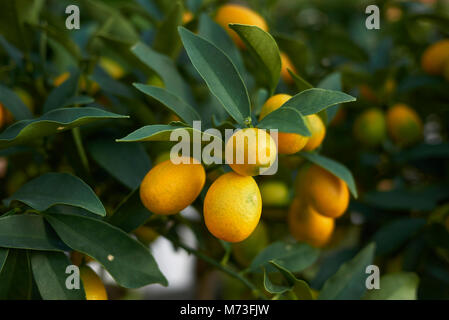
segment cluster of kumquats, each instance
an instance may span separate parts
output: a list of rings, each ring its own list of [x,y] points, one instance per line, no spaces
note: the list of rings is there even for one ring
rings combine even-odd
[[[240,242],[248,238],[258,225],[261,215],[263,198],[256,182],[252,177],[258,175],[260,170],[273,163],[277,155],[292,155],[302,150],[311,151],[319,147],[325,137],[326,129],[322,120],[316,113],[305,117],[311,134],[310,138],[293,133],[278,133],[278,145],[266,131],[255,128],[240,129],[228,141],[225,148],[226,154],[233,154],[230,166],[233,170],[218,177],[209,188],[205,197],[203,210],[205,223],[208,229],[215,237],[230,242]],[[318,166],[305,167],[298,178],[296,199],[291,206],[288,222],[292,234],[296,239],[307,242],[315,246],[323,246],[328,241],[333,230],[333,219],[343,214],[349,203],[349,193],[345,182]],[[147,209],[156,214],[165,215],[177,214],[191,204],[198,196],[205,185],[206,175],[203,166],[199,163],[194,164],[192,158],[190,164],[173,164],[169,158],[150,170],[142,182],[140,189],[141,200]],[[215,20],[227,30],[240,49],[244,49],[244,45],[234,31],[229,28],[227,24],[234,23],[255,25],[268,32],[268,28],[263,18],[253,11],[243,6],[231,4],[222,6],[217,12]],[[263,119],[266,115],[280,107],[292,97],[286,94],[276,94],[267,100],[260,111],[259,120]],[[287,69],[294,69],[287,56],[282,53],[282,69],[281,77],[287,81],[292,81]],[[267,159],[259,159],[257,145],[260,140],[265,140]],[[245,144],[241,146],[236,143],[245,135],[251,141],[256,141],[255,145]],[[245,162],[240,164],[234,162],[238,153],[244,154]],[[248,163],[250,153],[255,155],[255,163]],[[269,197],[271,192],[264,192]]]

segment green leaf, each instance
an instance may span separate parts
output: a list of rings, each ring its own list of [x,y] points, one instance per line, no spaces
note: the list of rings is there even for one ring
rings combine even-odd
[[[264,278],[264,286],[267,291],[273,294],[282,294],[287,292],[291,290],[294,287],[291,285],[284,285],[274,284],[269,278],[269,276],[265,269],[266,268],[263,268]]]
[[[0,34],[0,44],[3,48],[5,51],[10,57],[19,67],[23,67],[23,58],[24,56],[22,52],[6,40],[4,36]]]
[[[138,83],[132,84],[140,91],[152,97],[157,100],[163,104],[181,118],[186,123],[193,126],[193,121],[197,120],[201,120],[201,118],[197,111],[190,105],[186,102],[175,95],[162,88],[154,86],[146,85]]]
[[[167,280],[160,271],[156,262],[148,249],[120,229],[105,222],[90,218],[85,217],[55,214],[46,214],[45,217],[56,231],[63,241],[73,249],[82,253],[89,255],[102,264],[116,281],[120,285],[127,288],[135,288],[154,283],[159,283],[165,286],[167,285]]]
[[[322,167],[341,179],[346,182],[350,191],[356,199],[358,195],[354,179],[351,172],[343,165],[333,160],[323,156],[316,154],[318,153],[306,152],[300,152],[299,155],[312,162]]]
[[[144,44],[139,42],[130,49],[143,63],[156,72],[163,81],[165,86],[168,91],[176,95],[190,104],[194,104],[194,100],[190,88],[178,72],[174,63],[170,58],[155,51]]]
[[[89,16],[107,25],[107,29],[102,31],[108,34],[124,40],[130,43],[133,43],[139,40],[139,35],[129,20],[130,19],[125,18],[116,7],[112,6],[105,2],[100,1],[86,0],[81,0],[82,4]]]
[[[31,22],[29,23],[37,22],[41,10],[44,4],[44,0],[29,1],[31,0],[4,0],[2,3],[2,10],[0,13],[0,34],[4,35],[8,42],[21,49],[28,50],[32,41],[32,35],[26,27],[24,23]]]
[[[229,58],[236,67],[242,76],[245,71],[243,60],[238,49],[225,29],[224,29],[214,21],[205,13],[200,15],[198,31],[198,34],[215,45],[215,46],[223,51]]]
[[[438,202],[446,198],[449,194],[448,188],[442,185],[432,185],[430,186],[421,187],[414,189],[401,188],[388,191],[374,191],[364,194],[363,199],[364,202],[375,207],[390,210],[412,210],[431,211],[437,206]]]
[[[328,90],[317,88],[311,88],[303,91],[297,94],[287,101],[282,107],[291,107],[296,109],[306,116],[306,115],[315,114],[332,106],[342,103],[351,102],[357,99],[345,93],[338,91]]]
[[[383,275],[380,279],[380,289],[375,289],[369,290],[365,296],[365,299],[370,300],[416,300],[419,281],[419,277],[415,273],[409,272],[399,272]]]
[[[23,214],[19,214],[0,218],[0,247],[23,249],[39,250],[58,251],[63,251],[69,249],[58,237],[48,224],[46,224],[43,218],[37,215]]]
[[[129,233],[133,231],[143,224],[151,217],[152,213],[147,209],[143,206],[140,198],[139,189],[136,189],[129,195],[123,201],[112,215],[107,218],[107,222],[114,226],[118,227],[127,233]]]
[[[69,30],[65,28],[59,28],[51,26],[47,24],[41,24],[37,23],[30,23],[29,26],[34,29],[43,31],[48,38],[52,39],[66,49],[67,52],[71,55],[77,60],[81,60],[82,57],[80,48],[78,46],[72,39],[69,34]]]
[[[281,69],[281,61],[278,47],[273,37],[268,33],[256,26],[237,24],[229,24],[230,28],[234,30],[240,37],[253,57],[255,65],[255,68],[261,76],[261,82],[269,89],[270,93],[273,93],[277,86],[279,81]]]
[[[61,107],[66,107],[74,105],[80,105],[78,106],[94,103],[95,101],[94,99],[88,96],[81,95],[79,96],[74,96],[67,99]]]
[[[257,127],[265,129],[278,129],[279,132],[288,133],[295,133],[299,134],[303,136],[310,136],[311,134],[306,123],[305,119],[300,112],[293,108],[287,107],[281,107],[272,112],[267,115],[258,123]]]
[[[95,121],[105,119],[121,119],[128,118],[128,116],[120,115],[96,108],[88,107],[84,107],[80,108],[64,108],[53,110],[36,119],[30,120],[23,120],[15,123],[0,134],[0,148],[7,148],[16,145],[26,144],[33,140],[68,130]]]
[[[30,181],[25,184],[9,198],[5,200],[8,207],[13,200],[22,202],[39,211],[44,211],[55,205],[61,204],[79,207],[101,216],[105,216],[106,212],[101,202],[91,188],[87,184],[77,177],[67,173],[47,173]]]
[[[293,272],[300,272],[313,264],[317,259],[319,255],[319,250],[312,247],[306,244],[298,243],[293,244],[277,241],[267,247],[255,257],[250,266],[250,270],[255,271],[259,271],[262,266],[270,272],[276,271],[268,262],[273,261],[279,265]]]
[[[141,144],[121,144],[110,139],[98,138],[88,143],[87,148],[93,159],[110,174],[124,185],[131,189],[134,189],[139,186],[143,178],[150,168],[150,158]]]
[[[341,266],[337,272],[326,281],[319,295],[318,299],[323,300],[339,300],[360,299],[363,295],[366,289],[365,282],[367,276],[366,271],[366,267],[372,264],[374,257],[375,247],[375,243],[370,243],[352,259]]]
[[[32,290],[32,276],[28,254],[27,250],[9,250],[8,256],[0,273],[0,300],[27,300],[31,298]]]
[[[388,224],[382,226],[374,235],[372,239],[376,244],[376,255],[382,255],[388,254],[398,249],[402,246],[421,229],[425,226],[427,220],[419,218],[402,218],[394,221]]]
[[[168,15],[166,16],[157,30],[153,44],[153,48],[157,51],[168,56],[172,57],[176,57],[181,47],[181,42],[177,30],[178,26],[182,25],[182,21],[183,13],[184,9],[182,4],[178,0],[172,7]]]
[[[46,113],[52,110],[63,107],[63,106],[67,105],[67,101],[72,98],[76,93],[80,76],[79,70],[72,70],[69,78],[61,84],[53,89],[48,96],[44,104],[43,108],[43,112]]]
[[[85,292],[82,286],[82,281],[80,281],[80,289],[68,289],[66,285],[66,280],[69,275],[66,272],[66,267],[72,264],[64,253],[54,252],[44,252],[38,251],[30,253],[31,266],[34,278],[40,294],[43,299],[48,300],[86,300]]]
[[[449,158],[449,143],[439,143],[441,144],[433,145],[425,144],[421,144],[415,147],[409,149],[403,150],[395,157],[395,160],[400,163],[408,163],[412,161],[427,159]]]
[[[292,36],[285,34],[280,34],[278,33],[274,35],[276,41],[279,46],[279,48],[289,56],[292,62],[298,69],[297,71],[301,74],[305,74],[306,69],[310,64],[309,59],[309,55],[307,45],[301,40]]]
[[[336,73],[332,73],[323,79],[317,86],[318,87],[324,89],[340,91],[342,90],[342,85],[341,74],[338,72],[334,72]],[[327,116],[327,122],[325,123],[330,123],[333,119],[338,111],[339,105],[335,105],[331,107],[330,107],[325,111]]]
[[[240,75],[235,67],[226,54],[210,42],[199,36],[198,36],[184,28],[180,27],[179,30],[183,44],[192,63],[196,69],[203,78],[211,91],[217,98],[233,119],[238,123],[243,125],[245,120],[250,114],[250,103],[247,90]]]
[[[8,88],[4,86],[0,85],[0,103],[7,109],[11,112],[15,119],[20,120],[29,119],[34,117],[31,112],[16,93]]]
[[[291,70],[289,69],[287,69],[288,71],[295,83],[297,88],[298,88],[299,92],[301,92],[305,90],[313,88],[313,86],[303,78]]]
[[[191,127],[187,127],[178,123],[175,123],[170,125],[150,125],[142,127],[131,133],[125,137],[117,140],[117,142],[129,142],[152,141],[170,141],[170,136],[173,131],[180,130],[187,130],[192,138],[192,136],[194,131],[200,133],[204,136],[205,135],[216,138],[221,138],[221,137],[199,131]]]
[[[282,274],[285,279],[298,300],[313,300],[312,292],[308,284],[304,281],[296,278],[291,272],[274,261],[270,261],[270,264],[276,268]]]
[[[137,98],[133,91],[126,85],[121,82],[114,79],[108,74],[100,68],[95,68],[94,72],[89,78],[98,84],[102,91],[106,92],[112,95],[124,98],[133,99]]]

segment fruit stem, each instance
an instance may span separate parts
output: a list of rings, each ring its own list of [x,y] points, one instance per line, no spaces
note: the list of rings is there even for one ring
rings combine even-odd
[[[183,249],[189,253],[194,255],[206,262],[212,265],[221,271],[239,280],[244,284],[250,289],[251,289],[254,294],[260,298],[265,300],[266,298],[260,291],[256,286],[247,279],[238,273],[228,267],[223,265],[204,254],[199,251],[189,247],[185,245],[176,239],[173,238],[168,235],[162,234],[163,236],[177,246]]]

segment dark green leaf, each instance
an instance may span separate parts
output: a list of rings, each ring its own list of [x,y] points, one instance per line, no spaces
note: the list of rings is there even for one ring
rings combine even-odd
[[[207,14],[203,13],[200,17],[199,22],[198,34],[215,45],[215,46],[223,51],[231,60],[236,67],[242,76],[245,71],[244,63],[239,51],[230,37],[226,31],[219,25],[212,20]]]
[[[426,219],[414,218],[403,218],[390,223],[383,226],[375,233],[372,240],[376,243],[376,254],[379,255],[389,254],[398,249],[402,246],[421,229],[423,228],[426,223]]]
[[[306,159],[322,167],[341,179],[346,182],[350,191],[356,199],[358,195],[354,179],[351,172],[343,165],[335,161],[320,155],[316,153],[306,152],[300,152],[300,155]]]
[[[105,119],[121,119],[128,118],[128,116],[119,115],[96,108],[88,107],[84,107],[80,108],[64,108],[53,110],[36,119],[30,120],[23,120],[16,123],[9,127],[0,134],[0,148],[4,148],[27,143],[33,140],[68,130],[95,121]]]
[[[106,2],[89,0],[82,0],[83,7],[90,16],[99,21],[105,24],[107,24],[107,28],[103,29],[102,31],[113,36],[124,40],[130,43],[134,43],[139,40],[139,36],[133,26],[128,19],[124,17],[116,7],[107,4]]]
[[[34,29],[43,31],[50,39],[52,39],[66,49],[67,52],[71,55],[77,60],[81,60],[81,54],[80,49],[77,45],[72,39],[69,35],[68,31],[64,28],[57,28],[46,24],[30,23],[29,26]]]
[[[16,93],[8,88],[4,86],[0,85],[0,103],[7,109],[11,112],[15,119],[20,120],[29,119],[33,117],[32,113]]]
[[[326,281],[319,295],[318,299],[323,300],[338,300],[359,299],[363,296],[366,289],[365,283],[367,275],[366,273],[366,267],[372,264],[374,257],[375,247],[375,243],[371,243],[362,250],[350,261],[342,265],[336,273]]]
[[[327,279],[334,274],[335,274],[341,265],[352,258],[357,254],[357,248],[349,248],[347,249],[342,249],[334,252],[330,252],[327,256],[326,254],[320,262],[320,266],[317,273],[311,282],[311,286],[315,289],[320,290]]]
[[[47,173],[30,181],[25,184],[9,198],[5,200],[8,206],[14,200],[20,201],[37,210],[44,211],[53,206],[59,204],[69,205],[82,208],[98,215],[105,216],[106,212],[101,202],[91,188],[79,178],[70,174],[64,173]]]
[[[150,168],[150,158],[141,144],[121,144],[109,139],[95,139],[88,143],[88,149],[93,159],[110,174],[130,189],[134,189],[139,186],[143,178]]]
[[[182,20],[184,8],[181,2],[176,2],[173,6],[168,15],[166,16],[157,30],[153,44],[153,48],[157,51],[168,56],[172,57],[176,57],[181,47],[181,42],[177,30],[178,26],[182,25]]]
[[[257,127],[265,129],[276,129],[280,132],[287,133],[295,133],[299,134],[303,136],[311,136],[310,132],[304,118],[299,111],[293,108],[287,107],[281,107],[272,112],[267,115],[258,123]]]
[[[0,218],[0,247],[23,249],[41,250],[56,251],[62,251],[70,249],[62,243],[62,242],[48,224],[46,224],[43,218],[37,215],[22,214],[20,215],[14,215]]]
[[[247,90],[241,77],[235,67],[226,54],[211,43],[203,38],[181,27],[179,30],[183,44],[192,63],[199,73],[203,78],[211,91],[217,98],[234,120],[243,125],[245,120],[250,114],[250,104]]]
[[[444,186],[433,185],[433,186],[424,187],[416,189],[408,189],[402,188],[389,191],[375,191],[364,194],[363,199],[364,202],[379,208],[390,210],[416,210],[429,211],[435,208],[440,200],[445,199],[449,194],[449,190]]]
[[[149,219],[152,214],[150,211],[143,206],[140,198],[139,189],[136,189],[127,197],[124,200],[119,206],[115,212],[107,219],[108,223],[117,227],[128,233],[136,229],[143,224]]]
[[[46,300],[85,300],[85,293],[80,280],[80,289],[68,289],[66,285],[66,280],[69,274],[66,274],[66,267],[72,264],[64,253],[54,252],[44,252],[38,251],[30,253],[31,266],[34,278],[42,298]]]
[[[373,289],[368,291],[364,299],[371,300],[416,300],[419,281],[419,277],[415,273],[403,272],[399,272],[383,275],[380,279],[380,289]]]
[[[29,31],[25,26],[27,22],[32,23],[37,22],[41,10],[44,4],[44,0],[38,0],[34,1],[28,0],[4,0],[2,3],[2,9],[0,13],[0,34],[4,35],[8,42],[21,49],[28,50],[32,41],[32,36]]]
[[[415,147],[408,149],[404,150],[398,154],[395,158],[398,162],[402,163],[406,163],[412,161],[420,160],[425,159],[430,159],[449,158],[449,143],[443,143],[434,145],[425,144],[421,144]]]
[[[0,300],[26,300],[31,298],[32,288],[32,274],[27,250],[15,250],[11,249],[0,273]]]
[[[317,88],[311,88],[303,91],[294,96],[285,103],[282,107],[291,107],[296,109],[306,116],[306,115],[315,114],[332,106],[342,103],[351,102],[356,100],[355,98],[345,93],[338,91],[328,90]]]
[[[163,285],[167,285],[167,281],[160,271],[156,262],[147,248],[120,229],[102,221],[86,217],[54,214],[46,214],[45,217],[56,231],[63,241],[73,249],[82,253],[89,255],[102,264],[116,281],[122,286],[128,288],[135,288],[154,283],[159,283]]]
[[[0,34],[0,44],[3,48],[8,54],[15,62],[18,66],[22,66],[23,62],[23,53],[18,49],[7,41],[2,34],[1,36]]]
[[[121,82],[114,79],[108,74],[100,68],[95,68],[94,73],[90,76],[90,80],[96,82],[101,87],[102,91],[106,92],[112,95],[130,99],[135,99],[135,95],[133,91],[126,85]]]
[[[263,268],[264,278],[264,286],[267,291],[273,294],[282,294],[292,290],[293,286],[291,285],[281,285],[275,284],[269,279],[269,275],[265,269],[266,268]]]
[[[256,26],[237,24],[229,24],[230,28],[234,30],[240,37],[255,60],[255,68],[261,76],[261,81],[272,94],[277,86],[279,81],[281,69],[281,61],[278,47],[273,37],[268,33]]]
[[[300,76],[292,71],[293,70],[288,69],[288,71],[295,83],[297,88],[298,88],[299,92],[301,92],[305,90],[313,88],[313,86],[308,82]]]
[[[193,126],[193,121],[197,120],[201,120],[200,116],[196,110],[186,102],[181,99],[175,95],[162,88],[142,84],[138,83],[134,83],[134,85],[137,89],[159,101],[181,118],[186,123]]]
[[[276,271],[269,263],[269,261],[273,261],[279,265],[293,272],[300,272],[314,263],[319,255],[319,250],[316,249],[306,244],[298,243],[292,244],[278,241],[273,243],[267,247],[255,257],[250,266],[250,270],[255,271],[259,271],[262,266],[270,272]]]
[[[80,72],[76,70],[71,72],[69,78],[61,84],[53,89],[48,96],[44,104],[43,108],[43,112],[45,113],[55,109],[60,108],[67,105],[67,101],[70,101],[76,93],[80,76]]]
[[[320,82],[317,86],[318,87],[323,89],[341,91],[342,89],[342,84],[341,75],[338,71],[329,75]],[[335,116],[338,110],[339,106],[340,105],[335,105],[326,109],[327,119],[327,123],[331,122]]]
[[[292,62],[298,69],[298,73],[305,74],[305,72],[310,63],[309,62],[309,54],[307,46],[303,41],[297,38],[290,35],[284,34],[278,34],[280,33],[274,35],[275,39],[281,50],[287,54],[290,58]]]
[[[146,65],[157,73],[162,79],[167,90],[181,98],[190,104],[194,104],[194,100],[191,91],[189,87],[178,72],[173,62],[170,58],[155,51],[144,44],[139,42],[131,48],[131,51]]]
[[[276,268],[283,276],[287,282],[290,287],[291,285],[292,290],[296,297],[296,299],[303,300],[313,300],[313,298],[311,290],[308,284],[304,281],[296,278],[290,271],[276,263],[275,261],[270,261],[270,264]]]

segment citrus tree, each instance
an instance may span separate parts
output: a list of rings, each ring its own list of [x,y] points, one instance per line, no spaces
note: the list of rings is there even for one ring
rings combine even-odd
[[[448,217],[447,116],[440,108],[448,103],[447,84],[449,49],[443,36],[448,19],[435,13],[441,4],[382,3],[388,28],[368,33],[363,22],[364,6],[357,2],[257,1],[230,3],[223,1],[107,1],[79,0],[80,29],[66,29],[67,1],[7,0],[0,16],[0,109],[0,196],[0,299],[108,299],[108,292],[89,264],[96,263],[110,274],[119,288],[138,288],[153,284],[170,285],[151,252],[152,242],[159,237],[167,238],[175,248],[196,256],[199,268],[221,271],[222,299],[385,299],[444,298],[448,296]],[[380,289],[370,291],[367,279],[373,266],[380,270]],[[313,16],[328,15],[328,20],[298,21],[293,15],[307,10]],[[195,236],[197,246],[187,246],[179,229],[188,227]],[[181,147],[183,164],[173,162],[173,152]],[[212,163],[203,159],[206,153],[224,161]],[[188,208],[196,213],[196,219],[182,213]],[[429,14],[418,13],[422,5],[429,9]],[[244,153],[243,162],[233,161]],[[76,288],[78,273],[82,280]]]

